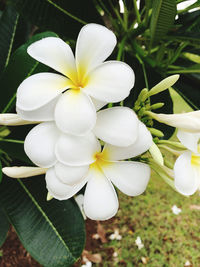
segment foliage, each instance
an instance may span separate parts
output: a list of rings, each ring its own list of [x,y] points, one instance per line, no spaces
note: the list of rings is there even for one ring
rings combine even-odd
[[[74,48],[75,39],[81,27],[85,24],[91,22],[102,24],[113,30],[118,39],[118,44],[113,54],[113,58],[127,62],[135,71],[136,79],[136,84],[129,97],[122,103],[132,108],[143,88],[150,89],[162,79],[172,74],[181,74],[181,78],[173,87],[176,92],[184,98],[191,108],[196,110],[200,108],[199,88],[200,80],[200,10],[188,12],[192,7],[200,7],[199,1],[194,5],[183,10],[177,10],[177,5],[181,0],[142,0],[138,9],[136,0],[124,0],[124,13],[120,13],[118,1],[110,0],[76,0],[72,1],[60,0],[9,0],[1,1],[0,34],[0,80],[1,88],[0,109],[2,113],[15,112],[15,103],[16,91],[20,83],[29,76],[35,73],[49,71],[49,68],[31,58],[27,53],[27,47],[34,42],[48,36],[60,36]],[[25,247],[36,260],[45,266],[52,267],[69,266],[79,258],[83,249],[85,240],[84,222],[79,209],[72,199],[60,202],[55,200],[46,203],[46,191],[43,178],[39,177],[25,181],[18,180],[13,181],[4,176],[0,186],[0,245],[3,243],[10,223],[12,224]],[[6,131],[5,135],[0,135],[0,158],[3,166],[9,166],[11,162],[18,165],[30,164],[23,150],[23,141],[30,127],[24,126],[18,129],[0,127],[0,134]],[[163,102],[164,106],[159,108],[156,112],[173,113],[173,105],[170,93],[167,90],[148,99],[148,107],[158,102]],[[170,127],[153,121],[145,121],[147,117],[141,117],[148,127],[153,127],[165,133],[160,139],[169,139],[172,135],[174,130]],[[142,113],[144,108],[141,104],[138,108],[138,114]],[[145,196],[141,196],[142,201],[148,201]],[[3,176],[0,172],[0,182]],[[161,216],[162,221],[166,218]]]

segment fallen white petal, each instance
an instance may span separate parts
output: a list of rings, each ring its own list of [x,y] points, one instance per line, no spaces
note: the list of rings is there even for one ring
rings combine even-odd
[[[179,192],[184,195],[190,195],[194,194],[199,187],[200,185],[200,180],[199,167],[193,167],[191,163],[191,157],[192,153],[188,151],[180,155],[176,161],[174,167],[174,183],[177,190]]]
[[[28,47],[27,51],[29,55],[38,61],[46,65],[63,74],[73,80],[77,78],[75,61],[73,53],[69,45],[59,38],[55,37],[47,37],[35,42]]]
[[[172,209],[172,212],[176,215],[177,215],[183,211],[175,205],[173,205],[171,209]]]
[[[46,173],[47,169],[43,168],[35,167],[30,167],[23,166],[19,167],[6,167],[2,168],[2,172],[8,176],[12,178],[25,178],[39,175],[44,174]]]
[[[131,196],[136,196],[142,194],[145,190],[147,186],[150,176],[151,171],[149,166],[148,165],[143,163],[137,162],[123,161],[125,162],[110,162],[110,164],[103,164],[102,167],[104,173],[107,178],[111,180],[114,185],[121,191],[125,194]]]
[[[29,111],[37,109],[43,106],[48,103],[70,86],[70,81],[66,78],[65,77],[58,74],[50,73],[39,73],[31,76],[26,79],[22,82],[18,88],[17,93],[17,99],[16,106],[21,109],[24,110]]]
[[[69,90],[64,93],[59,100],[56,106],[55,113],[55,121],[57,125],[60,130],[66,133],[70,133],[76,135],[84,135],[90,131],[94,126],[96,122],[96,111],[91,99],[85,94],[79,90]]]
[[[180,130],[178,130],[177,135],[178,138],[183,145],[187,148],[195,153],[198,153],[198,142],[200,138],[200,131],[199,133],[195,133],[187,132]]]
[[[95,127],[93,131],[97,137],[107,143],[118,146],[124,146],[122,147],[128,146],[134,143],[136,140],[138,136],[138,129],[139,121],[135,113],[130,108],[124,107],[115,107],[106,109],[103,110],[98,112],[97,115],[97,119]]]
[[[53,122],[45,122],[36,126],[30,131],[26,137],[24,144],[24,148],[26,153],[28,156],[36,165],[47,168],[52,166],[56,163],[55,148],[56,143],[58,138],[59,138],[60,133]]]
[[[86,75],[89,71],[93,69],[104,61],[112,52],[117,42],[116,38],[113,32],[101,25],[90,23],[92,24],[88,24],[82,28],[80,32],[77,40],[76,49],[76,64],[79,75]]]
[[[86,184],[87,180],[87,178],[82,179],[78,184],[71,186],[68,185],[63,183],[57,178],[54,168],[53,167],[49,169],[48,170],[46,173],[46,177],[45,175],[47,189],[52,196],[56,199],[61,200],[65,200],[70,198],[74,195]]]
[[[70,185],[75,185],[87,175],[89,169],[89,165],[79,166],[71,166],[65,165],[59,162],[57,162],[54,167],[55,167],[55,172],[59,180],[63,183]]]
[[[118,207],[118,199],[114,188],[110,181],[97,169],[93,168],[91,168],[88,175],[88,184],[87,184],[84,196],[84,210],[87,217],[94,220],[106,220],[112,217],[117,213]]]
[[[144,245],[141,240],[140,236],[137,236],[136,241],[135,239],[135,244],[136,244],[139,250],[143,248],[144,246]]]
[[[147,151],[151,146],[153,141],[152,142],[152,137],[150,133],[146,127],[143,123],[139,122],[138,135],[138,137],[135,142],[131,145],[127,147],[120,147],[107,144],[104,146],[103,155],[104,159],[111,161],[128,159],[139,155]]]
[[[100,152],[101,147],[99,142],[96,138],[93,133],[90,132],[84,136],[79,136],[69,135],[65,134],[61,135],[57,142],[56,147],[56,156],[58,160],[62,163],[66,165],[75,166],[81,166],[90,164],[96,160],[94,156],[96,152]]]
[[[125,63],[118,61],[107,61],[96,68],[89,74],[88,78],[88,82],[84,89],[84,92],[96,99],[107,102],[118,102],[124,100],[129,94],[134,85],[135,77],[134,73],[130,66]]]

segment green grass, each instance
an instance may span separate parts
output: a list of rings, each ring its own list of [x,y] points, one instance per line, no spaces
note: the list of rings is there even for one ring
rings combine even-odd
[[[125,266],[129,267],[136,266],[143,266],[142,257],[147,261],[146,265],[152,267],[176,267],[183,266],[188,260],[192,265],[190,266],[196,267],[200,266],[200,210],[191,209],[191,205],[196,205],[200,207],[200,196],[199,192],[190,197],[185,197],[174,191],[159,177],[153,174],[151,180],[145,193],[140,196],[134,198],[128,197],[119,192],[120,209],[116,217],[110,222],[103,223],[107,233],[112,233],[114,228],[118,228],[122,237],[121,241],[110,241],[102,246],[102,251],[97,251],[102,254],[103,262],[100,266],[108,267],[115,266]],[[175,105],[174,110],[175,113],[192,111],[174,90],[170,90]],[[135,243],[137,236],[141,237],[144,247],[139,251]],[[171,209],[174,204],[183,210],[179,215],[173,214]],[[117,257],[110,256],[107,252],[111,250],[117,252]]]
[[[200,206],[200,198],[199,193],[189,198],[183,196],[177,193],[164,183],[160,178],[153,176],[145,193],[138,197],[132,198],[119,193],[120,209],[112,224],[106,225],[107,232],[111,232],[115,227],[118,228],[122,237],[121,241],[110,241],[103,246],[106,247],[111,247],[118,253],[118,257],[110,259],[106,259],[108,255],[103,255],[103,266],[123,266],[123,261],[125,266],[143,266],[141,258],[144,257],[147,259],[147,265],[152,267],[167,266],[183,266],[188,259],[194,266],[200,266],[200,229],[199,224],[200,210],[191,210],[190,205],[196,205]],[[135,244],[136,236],[140,236],[145,247],[139,250]],[[173,215],[171,208],[174,204],[183,210],[179,215]]]

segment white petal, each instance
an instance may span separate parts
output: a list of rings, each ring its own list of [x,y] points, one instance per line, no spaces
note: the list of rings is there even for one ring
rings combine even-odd
[[[19,167],[15,166],[17,167],[6,167],[2,168],[2,172],[8,176],[14,178],[25,178],[40,175],[46,173],[47,169],[44,168],[34,167],[21,166]]]
[[[135,157],[147,151],[151,146],[153,141],[152,142],[152,137],[150,133],[147,129],[145,125],[143,123],[139,122],[139,128],[138,137],[135,142],[131,145],[127,147],[119,147],[111,145],[106,144],[103,151],[103,158],[110,161],[121,160],[127,159],[130,158]]]
[[[26,137],[24,144],[24,148],[26,153],[28,156],[36,165],[47,168],[52,166],[54,165],[56,161],[55,152],[55,145],[60,134],[58,130],[53,122],[45,122],[36,126],[30,131]]]
[[[53,37],[47,37],[32,44],[28,47],[27,51],[30,56],[42,63],[46,65],[63,74],[71,79],[76,79],[76,68],[74,56],[72,51],[69,45],[59,38]]]
[[[194,194],[199,187],[200,185],[200,180],[199,167],[196,167],[192,166],[191,161],[191,152],[187,151],[180,155],[176,161],[174,167],[174,172],[175,186],[176,188],[181,194],[186,195],[190,195]]]
[[[121,101],[126,98],[129,94],[134,85],[135,77],[134,73],[130,66],[125,63],[117,61],[109,61],[100,65],[96,69],[89,73],[87,85],[85,86],[84,91],[89,95],[99,100],[107,102],[117,102]]]
[[[13,126],[24,125],[37,123],[39,122],[35,121],[31,122],[23,119],[18,114],[10,113],[6,113],[4,114],[0,114],[0,125]]]
[[[50,102],[52,100],[57,96],[62,93],[62,91],[69,87],[69,80],[63,76],[57,74],[49,73],[39,73],[31,76],[24,80],[20,85],[17,91],[17,99],[16,106],[20,109],[28,111],[34,110],[39,108]]]
[[[87,165],[95,161],[95,154],[100,151],[101,147],[99,141],[95,138],[94,134],[90,132],[84,136],[77,136],[65,134],[61,135],[56,145],[56,156],[58,160],[62,163],[66,165],[74,166],[78,166]]]
[[[76,62],[77,68],[79,75],[83,75],[88,73],[91,69],[93,69],[104,61],[112,52],[117,42],[116,38],[113,32],[101,25],[95,24],[88,24],[82,28],[80,32],[77,40],[76,49]]]
[[[90,97],[95,107],[96,111],[100,110],[101,108],[107,104],[109,104],[107,102],[98,100],[93,98],[94,97]]]
[[[87,180],[87,178],[82,179],[78,184],[71,186],[68,185],[63,183],[57,178],[54,168],[50,168],[47,172],[45,177],[46,181],[47,190],[49,191],[50,195],[59,200],[63,200],[71,198],[74,195],[86,184]]]
[[[150,172],[150,167],[146,164],[138,162],[135,162],[126,161],[122,162],[111,162],[108,164],[102,165],[102,168],[104,173],[106,177],[112,181],[115,186],[119,188],[124,194],[131,196],[136,196],[142,194],[145,190],[149,180],[151,171]]]
[[[161,122],[180,129],[184,131],[192,132],[196,133],[200,132],[200,110],[196,111],[178,114],[157,114],[152,112],[151,115],[152,117]]]
[[[26,120],[33,121],[37,120],[40,121],[53,121],[54,119],[55,108],[59,98],[61,97],[61,94],[59,94],[59,95],[49,102],[43,106],[34,110],[27,111],[27,110],[20,109],[19,107],[16,107],[16,111],[20,117]]]
[[[107,143],[118,146],[128,146],[132,144],[136,141],[136,139],[138,136],[138,129],[139,121],[134,111],[129,108],[125,107],[115,107],[107,109],[98,112],[97,115],[97,119],[95,127],[93,131],[97,137]]]
[[[55,172],[58,178],[61,182],[72,186],[76,184],[85,177],[86,177],[87,174],[89,169],[89,165],[81,166],[71,166],[65,165],[59,162],[58,161],[55,165]]]
[[[85,94],[78,90],[68,90],[62,95],[57,104],[55,110],[55,120],[58,127],[63,132],[72,134],[77,135],[83,135],[89,132],[94,126],[96,122],[96,111],[94,106],[90,98]]]
[[[88,180],[88,184],[87,184],[84,196],[84,210],[87,217],[94,220],[105,220],[109,219],[114,216],[117,212],[118,208],[118,199],[114,188],[110,181],[104,176],[102,172],[92,167],[89,171]]]
[[[200,138],[200,133],[195,133],[187,132],[180,130],[178,130],[177,135],[178,138],[183,145],[187,148],[195,153],[198,153],[198,142]]]

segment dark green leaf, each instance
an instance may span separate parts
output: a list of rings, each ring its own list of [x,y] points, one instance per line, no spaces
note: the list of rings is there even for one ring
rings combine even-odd
[[[60,201],[54,200],[47,202],[46,197],[47,192],[45,188],[45,182],[44,177],[35,177],[23,180],[16,180],[8,178],[3,179],[3,181],[0,187],[0,200],[7,215],[22,243],[29,253],[39,262],[45,267],[67,267],[72,265],[81,254],[85,240],[84,221],[77,205],[73,200]]]
[[[25,45],[23,45],[16,50],[11,57],[8,65],[3,73],[0,78],[0,83],[2,92],[0,102],[0,109],[3,113],[9,111],[13,106],[15,102],[15,97],[16,91],[21,82],[26,78],[31,75],[35,73],[47,71],[49,68],[43,64],[39,63],[27,54],[27,47],[32,43],[45,37],[54,36],[58,36],[52,32],[45,32],[36,35],[31,38]]]
[[[0,184],[2,180],[2,165],[0,160]]]
[[[65,36],[68,38],[76,37],[81,27],[86,23],[91,22],[102,23],[101,18],[94,5],[93,0],[78,0],[74,1],[58,0],[22,0],[10,0],[15,6],[18,11],[29,21],[35,25],[36,25],[42,30],[49,30],[54,31],[60,35],[61,37]]]
[[[199,98],[200,92],[200,74],[186,74],[188,75],[182,74],[177,82],[173,87],[185,100],[193,109],[198,110],[200,109],[200,96]]]
[[[151,44],[153,44],[157,42],[163,38],[165,36],[172,26],[174,22],[176,13],[176,1],[174,0],[154,0],[152,8],[152,14],[150,26],[150,38]]]
[[[10,224],[6,216],[1,207],[0,208],[0,247],[2,246],[5,240],[6,239]]]
[[[7,64],[8,64],[12,48],[17,26],[18,21],[18,17],[19,17],[15,9],[11,6],[7,6],[1,17],[0,22],[0,67],[0,71],[1,73]]]

